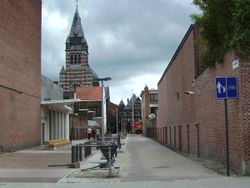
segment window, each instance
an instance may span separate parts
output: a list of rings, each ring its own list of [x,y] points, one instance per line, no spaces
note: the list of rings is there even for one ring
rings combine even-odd
[[[73,55],[71,55],[71,59],[70,63],[73,64]]]
[[[75,62],[73,63],[77,64],[77,55],[75,55]]]
[[[78,62],[80,65],[81,61],[81,55],[79,53],[78,58]]]
[[[153,101],[158,101],[158,94],[150,94],[150,100]]]
[[[151,113],[156,114],[157,114],[157,107],[151,107]]]

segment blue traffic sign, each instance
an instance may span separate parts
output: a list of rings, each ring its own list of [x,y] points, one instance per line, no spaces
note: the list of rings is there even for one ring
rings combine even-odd
[[[238,98],[238,91],[237,78],[235,77],[216,77],[215,85],[216,87],[216,98],[219,99],[223,99]]]

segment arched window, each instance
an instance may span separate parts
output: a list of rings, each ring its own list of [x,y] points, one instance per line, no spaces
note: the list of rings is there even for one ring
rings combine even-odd
[[[74,63],[77,64],[77,55],[75,53],[75,59]]]
[[[80,65],[81,61],[81,55],[79,53],[78,58],[78,62]]]
[[[71,53],[71,59],[70,63],[73,64],[73,55]]]

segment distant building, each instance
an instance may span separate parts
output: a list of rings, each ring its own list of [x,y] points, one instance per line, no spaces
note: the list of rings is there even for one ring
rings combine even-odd
[[[41,132],[40,119],[40,91],[41,87],[40,83],[41,61],[41,0],[34,1],[26,0],[18,1],[20,0],[1,0],[0,13],[0,107],[0,152],[14,151],[20,149],[38,145],[40,144],[40,136]]]
[[[134,122],[138,122],[141,123],[141,99],[134,94],[133,94],[131,98],[129,99],[127,99],[127,104],[124,108],[123,119],[124,122],[122,123],[125,124],[125,131],[130,132],[134,131],[133,130],[133,123],[132,125],[133,118],[134,116]],[[134,115],[132,112],[134,109]]]
[[[118,123],[119,131],[123,132],[122,133],[126,132],[125,129],[125,120],[124,122],[125,114],[125,105],[123,101],[124,100],[121,100],[118,106]]]
[[[158,101],[158,90],[154,90],[154,89],[149,90],[147,86],[146,85],[143,91],[142,91],[140,96],[141,98],[141,108],[142,112],[141,113],[142,119],[143,133],[144,135],[151,134],[152,134],[152,128],[156,128],[157,123],[157,119]],[[149,135],[147,136],[151,136],[153,135]]]
[[[77,99],[82,100],[76,103],[75,102],[75,107],[74,112],[75,110],[75,116],[78,116],[79,118],[83,118],[87,120],[87,123],[78,126],[74,125],[73,124],[74,129],[78,129],[82,127],[89,127],[87,126],[94,127],[92,126],[102,128],[102,124],[105,124],[103,125],[105,134],[107,130],[107,108],[109,101],[109,91],[108,87],[102,88],[104,87],[78,87],[80,88],[76,88],[76,95]]]
[[[65,48],[66,56],[66,67],[62,66],[59,76],[59,84],[64,90],[64,99],[74,98],[74,91],[76,87],[86,87],[99,86],[98,77],[94,70],[89,66],[88,57],[88,45],[86,40],[84,34],[82,27],[81,19],[78,12],[78,8],[76,8],[75,14],[73,19],[72,24],[69,35],[66,40],[66,50]]]

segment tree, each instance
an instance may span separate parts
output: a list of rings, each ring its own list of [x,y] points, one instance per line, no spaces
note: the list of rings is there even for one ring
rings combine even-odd
[[[199,28],[202,28],[202,39],[199,40],[206,43],[206,48],[201,55],[201,61],[205,62],[206,66],[213,66],[217,62],[223,62],[224,55],[230,50],[233,49],[240,56],[249,57],[250,47],[249,45],[250,41],[250,0],[194,0],[193,4],[199,7],[202,13],[192,15],[192,17]]]

